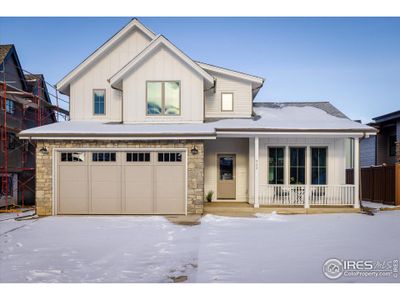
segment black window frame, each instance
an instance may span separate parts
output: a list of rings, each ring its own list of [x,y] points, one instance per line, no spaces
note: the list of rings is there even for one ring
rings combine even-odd
[[[149,152],[142,152],[136,151],[138,152],[127,152],[125,158],[127,163],[128,162],[150,162],[151,160],[151,153]]]
[[[183,156],[181,152],[175,152],[171,151],[173,152],[158,152],[157,159],[158,162],[182,162],[183,158]]]
[[[276,146],[278,147],[268,147],[268,184],[284,184],[285,180],[285,147],[281,146],[282,147]],[[274,180],[271,180],[270,176],[271,168],[273,168],[275,173]],[[282,158],[278,157],[278,149],[282,151]],[[270,163],[272,162],[272,154],[274,154],[274,163]],[[280,181],[278,177],[280,173],[282,174],[282,177]],[[281,159],[282,159],[282,163],[280,166],[279,161]],[[282,172],[277,172],[279,168]]]
[[[60,160],[62,162],[83,162],[85,161],[85,157],[84,152],[76,152],[66,151],[68,152],[63,151],[62,153],[61,151]],[[83,159],[78,161],[77,156],[81,154],[83,154]]]
[[[311,158],[311,185],[327,185],[328,167],[328,148],[326,147],[311,147],[311,154],[310,152]],[[321,164],[320,152],[321,153],[325,152],[323,153],[325,153],[325,159],[324,157],[325,165]],[[318,151],[317,156],[317,162],[315,165],[314,155],[314,151]],[[317,173],[317,181],[315,184],[314,179],[314,174],[315,170]],[[324,169],[325,176],[322,176],[321,174]],[[324,178],[324,181],[320,180]]]
[[[95,163],[102,162],[100,163],[107,162],[105,163],[112,162],[116,162],[116,152],[114,151],[95,151],[97,152],[92,152],[92,162],[97,162]]]
[[[298,147],[289,147],[289,184],[292,185],[305,185],[307,181],[306,176],[306,147],[302,147],[300,146]],[[296,165],[292,164],[292,150],[296,150]],[[304,165],[299,164],[300,158],[299,154],[300,150],[304,152],[303,159]],[[303,178],[303,182],[299,181],[302,177]],[[293,174],[293,171],[295,171],[295,174]]]

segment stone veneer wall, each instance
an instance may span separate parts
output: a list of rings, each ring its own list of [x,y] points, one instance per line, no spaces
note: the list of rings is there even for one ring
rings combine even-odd
[[[45,140],[41,140],[37,142],[36,153],[36,204],[37,214],[41,216],[52,215],[52,154],[54,148],[147,148],[188,148],[188,197],[187,202],[188,214],[199,214],[203,212],[204,182],[204,146],[203,141],[168,140],[162,141],[91,141]],[[198,150],[198,155],[192,155],[190,151],[194,144]],[[48,150],[48,154],[44,154],[39,151],[45,146]]]

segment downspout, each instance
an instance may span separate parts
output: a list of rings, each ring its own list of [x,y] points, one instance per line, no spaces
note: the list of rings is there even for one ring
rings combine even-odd
[[[114,89],[121,92],[121,101],[122,99],[121,106],[121,122],[123,125],[124,121],[124,108],[123,93],[123,89],[120,89],[112,85],[110,85],[112,89]],[[110,80],[106,80],[109,82],[110,84]]]
[[[214,94],[216,91],[216,82],[217,82],[215,78],[213,84],[210,88],[203,90],[203,124],[204,122],[206,117],[205,116],[206,112],[204,111],[206,110],[205,106],[206,96],[206,92],[213,89]]]
[[[360,163],[358,164],[359,168],[359,190],[359,201],[361,213],[373,216],[374,215],[373,211],[363,206],[362,201],[362,188],[361,171],[361,167]],[[359,140],[359,145],[363,139],[367,138],[367,136],[365,132],[364,132],[362,137]],[[361,149],[360,145],[359,147],[359,151]],[[358,155],[359,160],[360,159],[360,155]],[[355,168],[354,171],[355,173]]]

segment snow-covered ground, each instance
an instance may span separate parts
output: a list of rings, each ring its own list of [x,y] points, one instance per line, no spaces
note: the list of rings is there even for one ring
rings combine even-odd
[[[279,215],[273,214],[259,215],[255,218],[234,218],[209,215],[202,218],[200,225],[188,226],[172,224],[163,217],[97,216],[90,217],[78,216],[48,217],[35,220],[17,221],[10,219],[0,221],[0,282],[168,282],[185,280],[187,275],[187,282],[331,282],[322,274],[323,263],[330,258],[346,259],[391,260],[400,258],[400,211],[387,211],[371,216],[359,214],[299,215]],[[343,277],[332,282],[400,282],[399,278]]]
[[[363,206],[371,208],[379,209],[382,208],[392,208],[396,206],[383,204],[381,203],[377,203],[368,201],[364,201],[364,199],[362,202]]]

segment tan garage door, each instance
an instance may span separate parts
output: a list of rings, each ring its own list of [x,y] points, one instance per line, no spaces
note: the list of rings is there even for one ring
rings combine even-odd
[[[59,214],[186,214],[186,178],[185,153],[177,151],[133,151],[129,152],[105,151],[91,151],[89,152],[58,152],[58,170],[57,174],[58,188],[58,197],[57,201]]]

